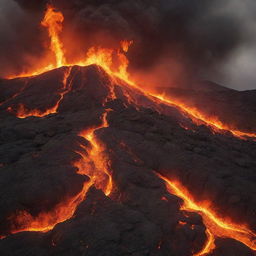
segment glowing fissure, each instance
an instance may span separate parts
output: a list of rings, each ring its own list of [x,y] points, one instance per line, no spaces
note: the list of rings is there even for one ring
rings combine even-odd
[[[231,132],[234,136],[241,138],[248,137],[256,138],[256,133],[250,133],[244,132],[237,130],[231,128],[219,121],[217,117],[208,117],[204,114],[195,108],[189,107],[184,104],[186,103],[179,102],[164,96],[151,93],[147,93],[151,96],[155,98],[161,102],[162,103],[169,105],[176,106],[189,115],[196,125],[197,124],[199,123],[199,120],[216,131],[223,130]]]
[[[234,223],[230,220],[226,218],[219,217],[210,206],[210,202],[198,203],[194,199],[187,190],[179,182],[171,180],[159,174],[157,174],[161,179],[165,181],[169,193],[173,194],[179,197],[184,201],[182,207],[181,205],[181,210],[193,212],[200,214],[207,229],[207,235],[208,239],[206,245],[200,253],[194,255],[197,256],[204,255],[210,252],[214,247],[214,243],[215,237],[219,237],[230,238],[238,241],[242,243],[248,247],[252,250],[256,250],[256,234],[251,231],[244,225],[239,225]]]
[[[51,230],[58,224],[70,219],[73,215],[78,206],[85,198],[86,193],[92,184],[92,180],[84,183],[83,188],[80,193],[73,198],[69,199],[64,202],[59,203],[54,209],[49,212],[44,212],[40,213],[36,216],[32,216],[29,212],[25,211],[20,212],[16,215],[11,217],[14,221],[15,224],[10,232],[13,234],[21,232],[28,231],[47,232]]]
[[[108,109],[102,116],[102,124],[94,128],[91,128],[81,132],[79,135],[86,139],[90,143],[90,147],[87,148],[81,144],[81,152],[77,152],[82,158],[73,164],[75,168],[76,166],[78,174],[88,176],[91,180],[84,182],[82,190],[75,196],[73,198],[67,199],[55,206],[55,207],[52,211],[39,213],[37,216],[32,216],[28,211],[21,211],[16,215],[10,217],[13,221],[14,224],[10,232],[13,234],[25,231],[31,231],[46,232],[53,229],[58,223],[61,223],[71,218],[76,210],[79,204],[85,200],[86,193],[92,185],[101,190],[108,196],[111,193],[113,185],[112,178],[109,168],[109,161],[106,154],[103,153],[105,149],[103,145],[96,137],[95,132],[100,129],[108,127],[107,118]]]
[[[83,146],[80,147],[84,150],[81,152],[76,152],[81,155],[81,160],[74,165],[79,169],[79,173],[83,175],[87,175],[93,182],[96,188],[101,189],[107,196],[111,193],[113,184],[112,183],[112,178],[111,174],[109,170],[109,161],[107,157],[104,153],[105,149],[104,145],[96,138],[95,132],[100,129],[108,127],[107,119],[106,119],[108,111],[103,114],[102,122],[101,126],[83,131],[79,135],[90,142],[90,148],[88,149]]]
[[[26,108],[24,104],[19,104],[17,110],[15,111],[10,106],[7,110],[10,112],[16,112],[15,113],[17,117],[22,119],[33,116],[36,117],[43,117],[48,115],[57,113],[59,106],[65,95],[71,90],[72,80],[68,81],[71,71],[71,69],[73,68],[69,67],[68,68],[64,73],[63,82],[63,86],[61,90],[62,92],[59,93],[59,98],[55,105],[44,111],[38,109],[34,109],[30,110]]]
[[[26,80],[24,85],[19,91],[9,98],[1,102],[0,101],[0,106],[1,106],[14,99],[18,96],[27,88],[28,82],[28,80],[27,82]]]

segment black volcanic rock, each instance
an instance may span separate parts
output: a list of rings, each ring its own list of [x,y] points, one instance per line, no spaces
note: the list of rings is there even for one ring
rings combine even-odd
[[[34,77],[0,81],[1,102],[0,107],[0,183],[1,187],[0,202],[0,234],[7,238],[0,240],[0,255],[7,256],[25,255],[30,256],[58,255],[119,256],[131,255],[136,256],[183,256],[192,255],[201,249],[206,241],[206,228],[199,214],[179,210],[183,200],[167,192],[164,182],[155,174],[158,173],[182,183],[198,201],[209,200],[221,216],[227,216],[237,223],[245,223],[256,232],[256,188],[255,184],[256,154],[256,143],[252,140],[242,140],[233,136],[228,132],[217,133],[203,125],[197,126],[177,108],[153,102],[136,89],[132,89],[123,82],[110,77],[98,66],[80,67],[71,67],[68,81],[70,88],[59,105],[57,112],[43,117],[30,117],[23,119],[15,117],[15,110],[19,104],[23,104],[29,109],[39,109],[43,111],[55,104],[62,89],[63,74],[69,69],[65,67]],[[95,131],[95,137],[104,144],[104,153],[108,157],[114,188],[109,196],[92,186],[87,193],[84,201],[79,205],[71,219],[58,224],[50,232],[24,232],[10,235],[12,228],[20,224],[15,222],[15,214],[23,210],[35,217],[41,213],[54,211],[56,205],[77,194],[82,190],[83,185],[89,178],[78,173],[73,163],[81,159],[81,145],[85,148],[91,147],[89,141],[79,136],[81,131],[100,126],[102,114],[107,110],[108,126]],[[217,238],[216,249],[209,255],[218,256],[247,256],[256,255],[243,244],[231,239]],[[224,89],[220,92],[223,96],[223,103],[234,97],[252,99],[240,101],[245,112],[243,119],[252,115],[251,103],[255,93],[246,92],[240,93]],[[185,97],[190,101],[189,93],[175,93]],[[108,96],[115,91],[115,99]],[[248,119],[248,127],[255,128]],[[127,94],[132,98],[132,102],[127,99]],[[14,112],[7,111],[11,106]]]
[[[158,88],[159,92],[163,92],[179,101],[186,102],[187,106],[201,110],[203,110],[207,115],[219,120],[223,123],[236,130],[247,132],[254,132],[256,129],[256,90],[246,91],[238,91],[231,89],[226,88],[222,86],[206,81],[198,82],[191,85],[187,89],[181,88]]]

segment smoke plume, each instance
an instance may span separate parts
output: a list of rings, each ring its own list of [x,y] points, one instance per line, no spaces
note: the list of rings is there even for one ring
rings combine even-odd
[[[254,41],[253,12],[255,4],[252,0],[241,1],[203,0],[161,0],[157,1],[148,0],[53,0],[48,2],[52,3],[64,13],[65,19],[63,35],[64,45],[70,50],[66,53],[68,58],[75,58],[85,54],[87,48],[93,45],[107,47],[117,46],[120,40],[126,39],[135,41],[128,54],[130,62],[130,70],[132,74],[143,82],[155,84],[159,86],[174,85],[194,79],[210,79],[222,82],[234,81],[233,76],[242,65],[237,59],[244,51],[248,56],[248,50]],[[0,58],[1,68],[0,75],[4,76],[10,72],[17,72],[25,67],[33,64],[35,59],[40,57],[47,49],[47,42],[44,38],[45,32],[39,25],[47,0],[33,1],[18,0],[12,1],[1,0],[1,15],[2,19],[1,26],[1,54]],[[242,86],[232,85],[241,89],[246,88],[246,79]],[[231,65],[237,63],[235,67]]]

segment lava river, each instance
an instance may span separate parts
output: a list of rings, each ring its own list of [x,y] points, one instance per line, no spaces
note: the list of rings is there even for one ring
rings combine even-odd
[[[202,203],[196,202],[193,197],[182,184],[176,181],[173,181],[159,174],[157,174],[159,178],[163,180],[166,184],[167,189],[169,193],[177,196],[183,200],[183,204],[180,209],[185,211],[198,213],[202,218],[206,228],[207,241],[204,248],[198,253],[194,254],[194,256],[198,256],[205,255],[212,251],[215,247],[214,240],[215,242],[215,237],[219,237],[230,238],[238,241],[242,243],[248,247],[252,250],[256,250],[256,234],[254,233],[244,225],[239,225],[232,222],[231,220],[219,217],[217,213],[214,212],[213,207],[210,207],[210,202],[206,202]]]
[[[83,189],[75,196],[59,203],[56,207],[49,212],[43,212],[36,216],[32,216],[29,212],[23,211],[10,217],[12,219],[13,225],[12,229],[9,233],[17,233],[27,231],[33,231],[46,232],[54,228],[56,224],[63,222],[71,218],[81,202],[85,200],[86,193],[93,184],[97,189],[102,189],[107,197],[112,192],[112,178],[108,169],[109,167],[109,162],[107,157],[104,153],[104,146],[98,140],[95,135],[96,131],[108,126],[106,117],[108,112],[105,112],[102,117],[102,124],[96,127],[85,130],[81,132],[80,136],[84,138],[89,142],[90,146],[86,148],[81,144],[81,149],[78,153],[82,158],[73,164],[77,169],[77,174],[89,176],[89,181],[84,182]]]

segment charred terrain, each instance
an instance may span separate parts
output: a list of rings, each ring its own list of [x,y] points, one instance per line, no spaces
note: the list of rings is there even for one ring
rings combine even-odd
[[[169,91],[167,95],[184,100],[195,107],[196,102],[206,102],[208,114],[213,111],[226,121],[231,117],[238,130],[250,135],[238,136],[227,130],[221,130],[193,117],[181,108],[153,97],[117,78],[112,77],[103,68],[94,65],[83,67],[73,66],[56,69],[37,76],[0,81],[0,116],[1,142],[0,151],[1,175],[0,218],[0,254],[4,256],[27,255],[83,255],[98,256],[102,255],[163,256],[209,255],[214,256],[255,256],[256,208],[256,175],[256,143],[253,135],[256,113],[255,92],[239,92],[227,89],[205,82],[203,92],[200,86],[192,91],[175,89]],[[224,111],[218,112],[221,102],[225,102]]]
[[[49,49],[35,64],[25,68],[19,73],[12,72],[4,79],[0,79],[0,224],[0,256],[199,256],[256,256],[256,100],[256,91],[238,92],[210,82],[189,82],[188,86],[176,88],[150,88],[133,80],[128,72],[127,52],[133,41],[122,40],[118,47],[104,48],[95,44],[78,58],[72,58],[72,48],[66,47],[62,40],[64,14],[48,4],[41,24],[43,29],[47,29],[49,38],[45,42]],[[68,42],[72,43],[73,37],[67,37]]]

